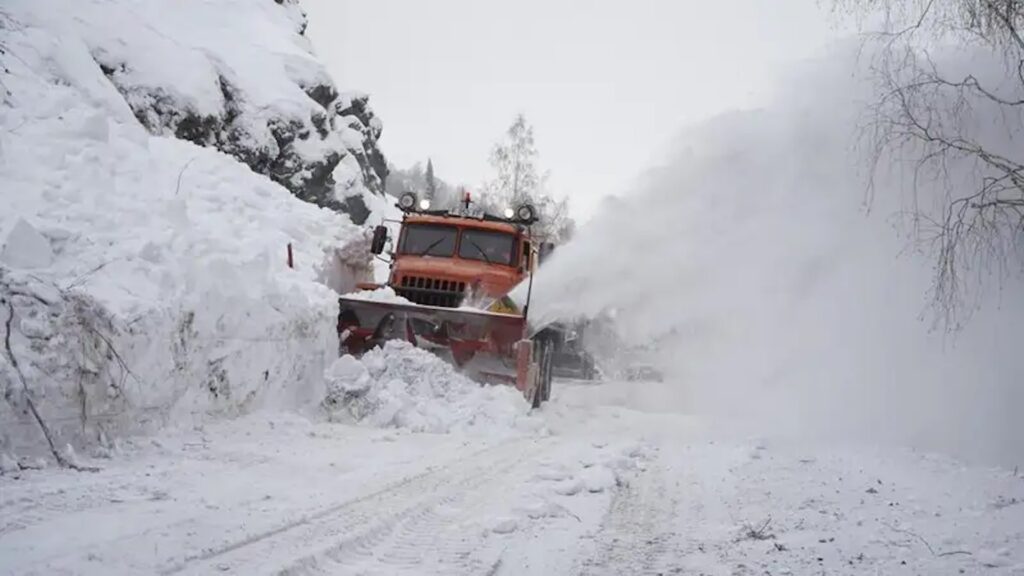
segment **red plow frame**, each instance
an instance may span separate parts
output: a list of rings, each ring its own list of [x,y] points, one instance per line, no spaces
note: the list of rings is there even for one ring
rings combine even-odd
[[[523,316],[462,308],[450,308],[407,303],[370,300],[341,296],[338,324],[342,353],[361,354],[387,340],[400,339],[442,355],[449,355],[452,362],[472,378],[485,383],[515,385],[536,408],[550,394],[550,345],[544,338],[528,339],[527,321]]]

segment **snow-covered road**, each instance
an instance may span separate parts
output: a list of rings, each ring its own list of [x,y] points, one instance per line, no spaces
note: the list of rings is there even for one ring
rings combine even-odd
[[[733,438],[684,415],[659,410],[662,384],[564,384],[542,416],[545,431],[496,434],[420,434],[308,421],[296,416],[266,414],[126,443],[96,474],[41,470],[0,477],[0,572],[7,574],[264,574],[1024,574],[1024,478],[1005,470],[972,468],[938,457],[898,451]]]

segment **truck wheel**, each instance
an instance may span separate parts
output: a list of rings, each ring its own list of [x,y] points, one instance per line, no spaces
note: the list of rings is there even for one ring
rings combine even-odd
[[[582,374],[584,380],[590,381],[594,380],[596,375],[595,370],[594,362],[592,358],[588,355],[583,356],[583,369]]]
[[[347,338],[342,340],[341,336],[348,330],[359,327],[359,321],[358,317],[354,311],[342,306],[339,312],[338,324],[337,328],[339,337],[339,356],[358,352],[348,345]]]
[[[395,314],[389,312],[379,321],[370,339],[369,348],[382,347],[386,341],[395,338],[396,322]]]
[[[542,401],[546,402],[550,400],[551,391],[553,379],[554,357],[554,346],[549,343],[549,353],[548,353],[543,366],[543,388]]]
[[[553,348],[551,340],[542,336],[535,341],[535,352],[537,356],[538,382],[533,394],[532,405],[533,408],[539,408],[542,403],[550,400],[553,366],[552,362],[553,356]]]

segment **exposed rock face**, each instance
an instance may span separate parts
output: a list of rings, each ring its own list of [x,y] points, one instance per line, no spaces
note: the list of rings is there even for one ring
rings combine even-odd
[[[169,135],[223,151],[289,189],[301,199],[347,213],[357,225],[363,223],[369,215],[363,194],[382,195],[388,171],[385,159],[377,145],[383,126],[368,105],[368,95],[339,92],[320,64],[312,56],[304,34],[307,19],[295,0],[277,0],[266,4],[279,13],[267,15],[282,20],[282,34],[293,38],[276,38],[278,44],[290,44],[291,53],[282,55],[272,42],[267,42],[268,55],[256,43],[247,55],[238,51],[225,57],[200,36],[195,47],[183,63],[199,73],[195,85],[181,87],[153,81],[150,60],[134,57],[134,51],[125,47],[136,38],[132,35],[101,42],[91,48],[94,59],[139,120],[152,134]],[[252,60],[234,66],[231,58]],[[247,37],[243,25],[238,36]]]

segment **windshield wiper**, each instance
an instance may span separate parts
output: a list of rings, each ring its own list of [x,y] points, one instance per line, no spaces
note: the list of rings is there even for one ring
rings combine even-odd
[[[443,237],[437,240],[431,244],[425,249],[421,252],[416,255],[418,256],[423,256],[427,255],[427,253],[446,239],[447,238]]]
[[[470,244],[477,250],[488,264],[493,264],[489,258],[482,248],[478,244],[472,240],[469,240]]]

